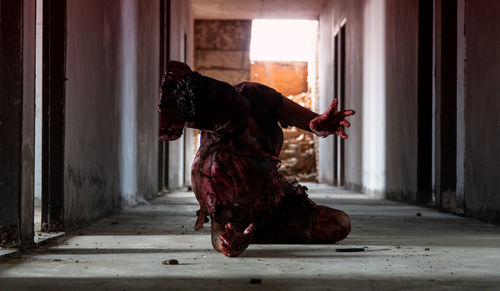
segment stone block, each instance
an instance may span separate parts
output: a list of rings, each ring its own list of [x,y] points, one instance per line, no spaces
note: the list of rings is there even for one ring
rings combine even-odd
[[[194,40],[195,44],[195,50],[232,50],[247,51],[249,50],[251,35],[251,20],[196,20],[194,26],[195,36]]]
[[[213,69],[207,69],[203,70],[199,70],[197,71],[204,75],[222,81],[226,82],[232,85],[236,85],[237,84],[245,81],[249,81],[250,77],[250,72],[247,70],[233,70]]]
[[[245,61],[245,57],[249,58],[248,52],[242,51],[228,51],[206,50],[199,50],[195,52],[195,66],[197,70],[206,69],[246,69],[249,71],[249,66],[245,68],[246,64],[249,63],[249,59]]]

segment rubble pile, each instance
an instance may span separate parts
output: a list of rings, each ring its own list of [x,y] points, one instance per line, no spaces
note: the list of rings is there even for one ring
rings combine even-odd
[[[282,164],[279,171],[290,181],[295,179],[300,182],[317,182],[317,177],[314,142],[314,134],[300,130],[294,127],[288,127],[287,129],[283,129],[284,137],[284,141],[280,157]],[[288,96],[288,98],[306,108],[311,109],[312,103],[312,97],[307,93],[300,93],[302,94]]]

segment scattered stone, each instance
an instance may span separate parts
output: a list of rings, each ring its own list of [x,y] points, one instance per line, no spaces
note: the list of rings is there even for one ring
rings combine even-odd
[[[419,211],[418,213],[417,211],[416,216],[422,216],[422,215]]]
[[[178,260],[174,259],[168,259],[170,260],[165,260],[161,263],[164,265],[177,265],[179,264]]]
[[[250,280],[250,284],[260,284],[262,283],[262,279],[258,278],[251,278]]]

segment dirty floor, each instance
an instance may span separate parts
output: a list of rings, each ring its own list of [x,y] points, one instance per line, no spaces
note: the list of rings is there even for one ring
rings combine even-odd
[[[0,290],[236,290],[383,290],[476,290],[483,289],[500,290],[500,227],[432,210],[384,200],[320,185],[310,185],[310,198],[318,203],[342,209],[350,214],[353,226],[351,235],[341,243],[334,245],[252,245],[238,258],[226,258],[211,248],[208,224],[200,233],[193,230],[197,205],[192,192],[177,192],[160,197],[148,205],[141,205],[77,231],[55,239],[53,243],[25,253],[11,255],[0,262]],[[340,248],[364,248],[364,252],[335,252]],[[161,264],[169,260],[178,260],[178,265]]]

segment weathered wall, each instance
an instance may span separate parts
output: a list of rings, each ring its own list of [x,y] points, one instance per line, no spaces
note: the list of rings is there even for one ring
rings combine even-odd
[[[190,1],[180,0],[171,0],[171,24],[170,31],[171,35],[170,44],[170,59],[184,62],[193,67],[193,28],[191,11],[190,6]],[[186,185],[190,185],[190,172],[192,161],[194,157],[194,148],[192,145],[194,142],[193,134],[191,129],[185,129],[183,136],[178,140],[169,142],[169,160],[168,171],[169,175],[168,184],[169,189],[177,189]]]
[[[159,58],[159,24],[158,1],[145,1],[137,0],[136,4],[137,24],[137,68],[135,77],[137,81],[137,149],[137,193],[140,197],[151,199],[157,190],[158,144],[158,117],[156,109],[160,81],[158,76]]]
[[[467,0],[466,5],[466,56],[465,81],[466,85],[465,98],[465,175],[464,179],[465,210],[466,214],[489,221],[500,223],[500,196],[498,192],[500,188],[500,181],[498,171],[500,167],[500,115],[500,83],[498,79],[500,75],[500,24],[498,17],[500,10],[500,2],[495,0],[485,0],[481,1]]]
[[[363,170],[362,165],[363,161],[362,150],[363,119],[364,111],[362,99],[363,95],[362,77],[363,71],[362,63],[363,51],[363,13],[366,1],[337,1],[329,0],[325,6],[320,16],[319,28],[320,32],[319,59],[319,111],[323,112],[329,107],[335,96],[334,91],[334,58],[333,38],[343,20],[347,20],[346,25],[347,30],[346,45],[346,108],[352,108],[356,110],[357,114],[349,119],[353,126],[346,131],[350,138],[345,143],[345,161],[346,187],[353,189],[360,189],[363,184],[362,177]],[[334,144],[334,136],[319,140],[319,156],[318,160],[319,176],[319,181],[332,184],[334,176],[333,168]]]
[[[382,193],[385,189],[386,161],[385,162],[386,148],[386,140],[385,133],[387,129],[385,117],[386,113],[386,46],[386,1],[366,1],[363,15],[362,70],[362,101],[363,105],[361,114],[362,124],[362,175],[363,189],[368,192],[377,193]]]
[[[1,138],[0,149],[0,247],[31,247],[33,243],[33,233],[34,150],[34,137],[35,133],[34,122],[35,93],[34,88],[35,56],[35,0],[24,0],[22,1],[0,1],[0,134]]]
[[[251,37],[251,20],[196,20],[194,28],[195,42],[195,67],[201,74],[227,82],[234,85],[241,82],[250,80],[250,64],[249,49]]]
[[[251,65],[250,77],[250,81],[264,84],[273,88],[285,96],[296,95],[308,91],[308,69],[307,62],[291,61],[287,62],[283,61],[253,61]]]
[[[156,166],[157,146],[157,119],[155,111],[159,82],[158,72],[159,54],[159,17],[157,3],[129,0],[100,1],[96,0],[86,1],[69,0],[67,4],[67,70],[65,120],[65,203],[64,207],[65,227],[72,228],[109,214],[121,206],[133,205],[143,198],[150,198],[154,194],[157,182]]]
[[[386,92],[385,108],[386,146],[385,150],[386,168],[386,197],[411,202],[416,202],[417,184],[417,146],[418,130],[417,126],[418,68],[418,1],[386,0],[386,72],[385,76]]]
[[[416,189],[417,109],[417,71],[418,1],[378,0],[350,1],[330,0],[320,17],[320,112],[325,111],[334,97],[333,86],[334,82],[333,37],[343,22],[346,26],[346,108],[353,108],[358,113],[350,119],[352,127],[347,130],[349,137],[345,144],[345,182],[347,187],[353,189],[363,188],[367,192],[388,193],[389,197],[397,199],[412,197]],[[320,182],[333,183],[333,137],[320,140],[319,175]]]

